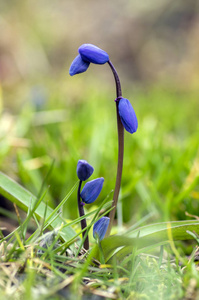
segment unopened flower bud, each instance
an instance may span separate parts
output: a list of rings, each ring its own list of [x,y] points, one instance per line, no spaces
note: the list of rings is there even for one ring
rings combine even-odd
[[[136,115],[134,110],[131,104],[128,99],[124,98],[121,98],[119,101],[118,105],[119,115],[122,123],[124,127],[128,132],[132,133],[136,132],[138,127],[138,123]]]
[[[109,61],[109,55],[103,50],[99,48],[98,47],[91,44],[84,44],[80,46],[78,52],[79,50],[80,56],[81,54],[82,59],[90,63],[99,64],[104,64]]]
[[[103,217],[101,218],[94,224],[93,229],[93,236],[96,240],[97,236],[101,242],[102,238],[103,239],[106,233],[107,229],[109,225],[110,219],[109,217]]]
[[[81,197],[83,202],[86,202],[84,203],[89,204],[95,201],[99,195],[101,191],[103,186],[104,178],[99,178],[95,179],[86,183],[80,194]]]
[[[71,65],[69,70],[69,74],[72,76],[77,74],[85,72],[89,66],[90,63],[88,61],[84,61],[80,55],[78,55],[73,61]]]
[[[87,180],[92,174],[94,170],[94,168],[85,160],[79,160],[77,166],[77,175],[80,180],[83,181]]]

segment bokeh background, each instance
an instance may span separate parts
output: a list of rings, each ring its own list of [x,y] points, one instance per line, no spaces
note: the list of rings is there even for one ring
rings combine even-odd
[[[139,1],[134,0],[128,1],[84,1],[83,5],[81,1],[34,1],[13,1],[1,1],[0,37],[1,47],[1,82],[9,87],[15,83],[20,83],[25,79],[39,81],[39,78],[46,76],[57,77],[67,69],[75,55],[79,46],[83,43],[93,43],[106,50],[117,67],[124,84],[156,84],[163,83],[176,88],[184,88],[196,86],[198,81],[198,45],[199,41],[198,32],[198,0],[192,0],[188,1],[182,0],[171,1],[167,0]],[[108,76],[104,70],[101,76],[107,80]],[[99,69],[94,69],[95,76],[99,74]]]
[[[110,200],[115,183],[117,152],[117,140],[115,106],[115,89],[113,77],[107,65],[100,66],[91,65],[86,73],[70,77],[68,71],[71,63],[77,54],[78,48],[82,43],[92,43],[107,51],[120,76],[124,96],[130,100],[137,114],[139,125],[138,133],[132,135],[125,133],[125,151],[124,168],[118,216],[128,226],[139,223],[164,220],[185,219],[185,211],[195,214],[199,213],[199,190],[198,185],[199,163],[198,149],[199,127],[198,119],[199,75],[199,2],[195,0],[153,0],[139,1],[135,0],[93,1],[89,0],[63,1],[6,0],[0,2],[0,108],[1,112],[0,129],[0,164],[1,170],[37,195],[48,186],[48,203],[54,207],[76,183],[76,166],[78,159],[86,159],[96,168],[92,179],[102,175],[105,179],[104,189],[96,205],[106,197]],[[66,218],[74,218],[77,214],[75,195],[71,195],[64,212]]]

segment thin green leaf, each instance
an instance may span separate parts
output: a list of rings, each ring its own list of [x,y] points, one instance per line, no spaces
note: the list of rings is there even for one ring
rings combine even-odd
[[[23,210],[27,212],[30,206],[31,201],[33,206],[34,206],[35,202],[37,202],[37,198],[31,193],[24,188],[16,182],[1,172],[0,173],[0,194],[2,195],[9,200],[14,203]],[[74,230],[70,227],[69,226],[64,228],[63,229],[61,233],[61,239],[65,242],[73,238],[76,234]],[[45,203],[41,202],[34,212],[37,218],[43,218],[45,210]],[[54,229],[58,227],[63,223],[63,219],[59,217],[58,217],[50,224],[51,230],[52,228]],[[57,210],[57,208],[55,211],[49,207],[48,206],[46,214],[46,218],[49,220],[53,217]],[[62,203],[62,204],[68,199],[67,196],[70,195],[75,188],[76,184],[75,185],[64,199]]]

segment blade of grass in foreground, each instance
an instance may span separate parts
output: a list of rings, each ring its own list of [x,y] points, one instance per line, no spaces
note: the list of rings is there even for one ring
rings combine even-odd
[[[103,240],[101,243],[104,255],[106,261],[110,259],[114,255],[118,252],[120,259],[126,255],[131,253],[134,247],[137,247],[138,250],[150,248],[151,249],[156,247],[170,242],[169,235],[170,230],[173,241],[182,240],[189,240],[194,238],[189,232],[193,232],[199,235],[199,221],[194,220],[186,221],[179,221],[159,223],[141,227],[127,234],[121,236],[119,235],[111,236]],[[97,260],[99,256],[99,251],[96,246],[96,256]],[[139,239],[137,237],[139,233]]]
[[[37,199],[33,194],[28,191],[16,182],[1,172],[0,173],[0,194],[2,195],[9,200],[17,205],[18,207],[27,212],[28,211],[31,206],[32,208],[37,200]],[[57,212],[56,208],[55,211],[51,208],[47,206],[46,214],[46,218],[49,222],[51,230],[52,229],[54,229],[60,226],[64,221],[61,217],[59,217],[55,218],[53,222],[49,221],[56,216],[55,215]],[[69,226],[65,227],[64,227],[60,235],[62,240],[65,242],[73,238],[76,234],[76,232]],[[45,203],[41,202],[34,212],[35,216],[39,218],[43,218],[46,207]],[[75,189],[77,185],[77,183],[76,183],[71,190],[64,199],[66,201]]]

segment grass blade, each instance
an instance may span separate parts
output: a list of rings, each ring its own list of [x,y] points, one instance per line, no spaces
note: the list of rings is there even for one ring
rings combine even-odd
[[[31,193],[24,188],[16,182],[1,172],[0,173],[0,194],[2,195],[9,200],[17,205],[18,207],[27,212],[30,206],[31,201],[33,207],[36,202],[37,202],[37,198]],[[65,242],[73,238],[76,234],[76,232],[69,226],[65,227],[64,227],[61,233],[61,239]],[[41,202],[34,212],[37,218],[43,218],[45,210],[46,204],[42,202]],[[63,219],[58,216],[50,225],[51,230],[52,228],[54,229],[58,227],[63,223]],[[57,211],[56,209],[55,212],[52,208],[48,207],[47,206],[46,217],[49,221],[54,215]],[[75,185],[69,193],[68,195],[75,189],[76,185]],[[67,196],[63,199],[65,203]]]

